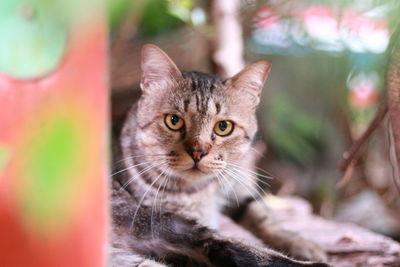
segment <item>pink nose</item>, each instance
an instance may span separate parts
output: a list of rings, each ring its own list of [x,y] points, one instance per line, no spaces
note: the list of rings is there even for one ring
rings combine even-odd
[[[195,163],[199,162],[201,159],[203,157],[208,154],[208,151],[202,150],[196,150],[190,149],[187,151],[190,156],[191,156]]]
[[[201,143],[197,140],[191,140],[186,143],[186,149],[187,153],[191,156],[195,163],[199,162],[202,158],[208,154],[211,147],[211,145],[209,144],[203,144]]]

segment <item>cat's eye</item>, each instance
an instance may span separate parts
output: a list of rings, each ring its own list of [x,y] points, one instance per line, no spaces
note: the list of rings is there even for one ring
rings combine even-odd
[[[229,121],[220,121],[216,123],[214,127],[214,131],[217,135],[222,136],[226,136],[232,133],[234,126],[233,122]]]
[[[170,130],[177,131],[183,128],[184,124],[184,123],[183,119],[178,116],[174,114],[167,114],[165,118],[165,123],[166,125]]]

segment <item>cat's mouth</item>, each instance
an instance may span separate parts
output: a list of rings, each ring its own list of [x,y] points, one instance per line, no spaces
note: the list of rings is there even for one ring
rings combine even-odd
[[[199,164],[195,164],[190,168],[189,168],[184,171],[190,174],[199,175],[208,175],[208,173],[201,169],[200,168],[198,165]]]
[[[194,173],[200,173],[207,174],[207,173],[201,170],[197,164],[196,164],[191,168],[186,171],[188,171]]]

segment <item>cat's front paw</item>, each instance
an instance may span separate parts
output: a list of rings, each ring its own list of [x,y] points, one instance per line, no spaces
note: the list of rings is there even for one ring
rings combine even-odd
[[[297,259],[304,260],[320,261],[323,262],[327,261],[327,255],[323,249],[317,244],[312,241],[299,236],[295,236],[297,237],[295,239],[294,237],[290,243],[288,243],[288,247],[287,252],[293,257]]]
[[[146,260],[144,261],[137,266],[138,267],[166,267],[168,266],[163,264],[152,260]]]

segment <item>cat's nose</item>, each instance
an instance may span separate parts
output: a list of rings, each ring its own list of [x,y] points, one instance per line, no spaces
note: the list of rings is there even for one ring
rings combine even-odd
[[[196,140],[192,141],[189,141],[186,145],[186,149],[187,153],[191,156],[195,163],[199,162],[202,158],[208,154],[211,147],[211,145],[207,144],[203,144]]]
[[[199,149],[201,150],[188,149],[187,153],[191,156],[195,163],[199,162],[204,156],[208,154],[208,151]]]

